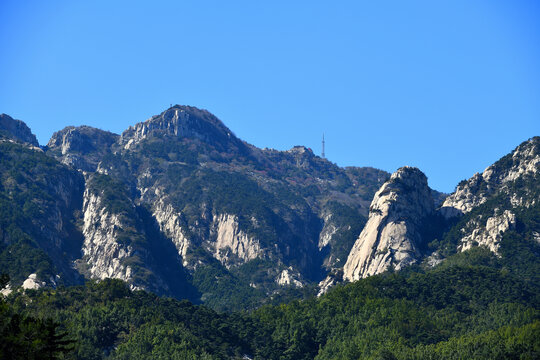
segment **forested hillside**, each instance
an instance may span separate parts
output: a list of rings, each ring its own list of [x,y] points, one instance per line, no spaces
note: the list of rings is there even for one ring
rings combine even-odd
[[[68,350],[59,358],[100,359],[158,359],[162,358],[195,359],[430,359],[537,359],[540,355],[540,285],[528,277],[514,274],[520,259],[508,261],[497,257],[485,249],[477,248],[451,257],[430,271],[414,265],[406,271],[378,275],[336,288],[321,297],[286,304],[265,306],[253,312],[221,314],[203,306],[161,297],[142,291],[132,291],[120,280],[108,280],[98,283],[90,282],[83,286],[13,293],[2,306],[3,336],[14,329],[5,326],[14,322],[14,317],[21,315],[31,323],[51,318],[57,325],[56,334],[65,334],[60,340],[68,343]],[[25,328],[21,326],[3,344],[4,352],[15,346],[40,346],[24,342]],[[42,326],[35,331],[45,331]]]

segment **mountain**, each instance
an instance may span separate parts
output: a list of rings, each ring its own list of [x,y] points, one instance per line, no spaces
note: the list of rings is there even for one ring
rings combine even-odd
[[[79,256],[83,238],[77,224],[81,209],[84,187],[84,180],[83,176],[45,154],[41,149],[30,144],[22,144],[0,139],[0,269],[4,272],[8,272],[12,280],[12,285],[20,285],[29,275],[37,273],[37,282],[45,282],[52,285],[77,283],[81,281],[79,274],[73,270],[71,263]]]
[[[221,310],[254,308],[264,303],[325,292],[336,283],[355,280],[387,271],[400,271],[414,264],[431,268],[458,252],[481,246],[509,259],[538,254],[538,190],[539,138],[532,138],[480,174],[458,185],[455,192],[447,196],[429,188],[424,174],[416,168],[404,167],[391,174],[373,168],[339,167],[300,145],[286,151],[258,148],[241,140],[217,118],[206,110],[176,105],[159,114],[132,126],[119,135],[86,126],[68,127],[55,133],[45,147],[39,148],[27,125],[3,115],[4,127],[0,148],[2,159],[0,197],[2,201],[0,264],[11,277],[11,286],[38,287],[77,284],[88,279],[116,278],[128,282],[129,287],[204,303]],[[517,260],[509,269],[516,272],[519,267]],[[520,269],[536,277],[530,267]]]
[[[5,114],[0,114],[0,138],[6,137],[23,143],[27,143],[38,148],[39,144],[35,136],[28,127],[25,123],[20,120],[16,120]]]
[[[75,205],[70,204],[62,221],[48,221],[58,227],[72,224],[67,242],[75,251],[61,263],[51,262],[46,271],[73,284],[83,278],[92,279],[117,278],[128,282],[133,289],[146,289],[162,294],[204,302],[221,309],[250,307],[284,291],[309,292],[330,271],[341,268],[368,215],[368,207],[373,195],[390,174],[373,168],[341,168],[300,145],[286,151],[257,148],[239,139],[217,118],[205,110],[178,105],[131,127],[119,135],[86,126],[66,128],[53,134],[46,147],[30,154],[61,169],[78,182],[69,198]],[[54,285],[35,265],[23,268],[9,267],[13,287],[32,274],[36,283]],[[48,256],[48,241],[37,233],[31,235],[34,247]],[[27,152],[25,145],[11,144],[13,151]],[[35,176],[46,178],[46,169],[37,168]],[[46,196],[59,196],[52,192]]]
[[[402,167],[396,171],[375,195],[370,208],[370,215],[367,223],[352,249],[344,267],[344,279],[351,281],[381,273],[390,269],[399,270],[417,261],[421,255],[420,251],[422,238],[420,229],[425,219],[435,211],[435,205],[425,176],[418,168]]]
[[[110,152],[110,146],[118,140],[119,135],[87,126],[83,126],[77,127],[69,126],[60,131],[54,133],[46,146],[47,152],[52,155],[63,163],[77,169],[89,172],[96,171],[97,166],[103,157]]]
[[[419,169],[405,166],[391,174],[372,168],[341,168],[300,145],[286,151],[260,149],[237,138],[221,121],[205,110],[177,105],[117,135],[87,126],[69,127],[55,133],[47,145],[40,148],[26,124],[3,115],[0,133],[0,287],[4,287],[0,301],[0,358],[33,358],[48,357],[91,359],[165,358],[208,359],[450,359],[539,358],[540,329],[540,137],[531,138],[479,174],[461,182],[449,196],[428,188],[427,178]]]
[[[488,247],[491,251],[498,253],[500,245],[505,233],[512,230],[516,230],[532,239],[540,240],[537,215],[538,215],[540,192],[540,137],[535,137],[519,145],[515,150],[487,168],[483,173],[474,175],[471,179],[461,182],[454,193],[448,197],[442,205],[441,212],[446,218],[461,218],[458,225],[460,234],[453,239],[457,244],[458,250],[463,251],[478,245]]]
[[[433,201],[433,192],[428,188],[426,176],[417,169],[402,168],[392,175],[376,194],[371,205],[369,219],[351,251],[343,270],[343,279],[352,281],[389,270],[400,270],[408,265],[422,262],[427,266],[434,266],[450,255],[480,246],[488,249],[499,256],[511,258],[515,261],[513,269],[519,262],[518,257],[534,258],[540,254],[540,203],[540,137],[534,137],[518,146],[515,150],[490,166],[481,174],[475,174],[471,179],[463,181],[457,186],[455,192],[447,196],[437,209],[436,205],[442,201]],[[534,269],[538,269],[538,261],[533,260],[520,270],[535,274]]]

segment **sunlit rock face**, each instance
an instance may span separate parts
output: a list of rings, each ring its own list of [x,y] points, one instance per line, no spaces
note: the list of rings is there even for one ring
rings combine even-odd
[[[515,212],[522,208],[527,208],[537,205],[538,199],[537,195],[540,171],[540,137],[534,137],[518,146],[515,150],[484,170],[458,185],[455,192],[447,197],[439,211],[447,219],[455,218],[468,214],[469,220],[458,229],[461,237],[457,245],[457,251],[465,251],[475,246],[482,246],[499,255],[500,242],[507,231],[515,229],[517,221]],[[483,204],[485,209],[478,211]]]
[[[511,229],[514,229],[516,225],[516,215],[507,209],[499,215],[495,215],[487,219],[487,220],[484,226],[480,225],[475,219],[466,225],[472,227],[472,230],[468,232],[462,231],[467,234],[462,238],[458,247],[458,250],[463,251],[468,250],[474,246],[483,246],[497,254],[503,236],[505,232]]]
[[[132,246],[119,242],[120,231],[127,225],[121,215],[112,212],[108,210],[99,194],[95,194],[87,189],[84,194],[83,214],[84,218],[83,233],[84,237],[84,241],[82,250],[87,273],[92,278],[102,279],[109,278],[117,278],[131,283],[133,279],[131,267],[124,264],[125,260],[132,256],[134,251]]]
[[[524,176],[535,176],[538,172],[540,168],[540,137],[534,137],[518,146],[514,151],[487,168],[482,173],[478,173],[469,179],[460,183],[457,187],[455,192],[446,198],[440,210],[441,213],[447,218],[455,217],[470,212],[473,208],[486,202],[492,195],[501,190],[506,191],[508,196],[512,198],[513,205],[522,206],[528,206],[527,201],[538,201],[533,198],[525,198],[512,193],[511,189],[506,189],[508,184]]]
[[[385,183],[375,195],[370,207],[369,219],[351,251],[344,267],[344,279],[351,281],[381,273],[389,269],[399,270],[406,266],[415,262],[420,258],[419,245],[422,240],[420,234],[421,223],[424,218],[434,212],[434,204],[426,177],[419,169],[410,167],[402,167],[391,176],[390,180]]]
[[[96,170],[99,163],[105,155],[111,152],[111,146],[116,142],[119,137],[118,135],[110,132],[87,126],[82,126],[76,127],[70,126],[53,134],[47,145],[47,151],[63,163],[76,169],[89,172]]]
[[[302,281],[301,282],[301,277],[299,273],[292,268],[294,267],[290,267],[281,271],[277,278],[276,279],[276,283],[282,286],[284,286],[303,287],[304,285]]]
[[[144,140],[150,137],[170,136],[180,138],[188,138],[197,139],[206,143],[210,143],[220,150],[229,150],[233,148],[244,148],[245,144],[234,135],[222,122],[209,112],[205,110],[198,109],[194,107],[177,105],[170,108],[159,115],[154,116],[146,121],[142,122],[130,127],[122,133],[119,142],[124,149],[130,149]]]
[[[193,244],[185,234],[185,230],[182,225],[181,213],[175,209],[172,205],[166,202],[162,199],[156,202],[154,208],[153,215],[157,222],[161,230],[173,243],[181,257],[184,266],[187,266],[186,255],[188,250]]]
[[[31,131],[29,127],[22,121],[13,119],[13,118],[6,114],[0,114],[0,134],[21,142],[29,144],[38,148],[39,144],[35,136]]]
[[[229,214],[223,214],[219,215],[214,215],[213,222],[212,231],[217,239],[213,245],[214,249],[213,256],[227,267],[237,264],[241,264],[259,257],[263,254],[259,241],[249,236],[243,231],[239,227],[238,221],[237,217]]]

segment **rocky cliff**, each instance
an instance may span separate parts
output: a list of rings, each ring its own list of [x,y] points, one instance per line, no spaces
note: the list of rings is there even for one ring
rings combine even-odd
[[[508,185],[525,176],[535,176],[538,172],[540,168],[540,137],[534,137],[518,146],[515,150],[484,170],[482,173],[478,173],[469,179],[461,182],[457,187],[455,192],[447,197],[441,207],[441,212],[445,217],[449,218],[461,215],[469,212],[474,208],[484,203],[492,196],[500,191],[504,191],[511,197],[514,204],[525,205],[527,201],[535,201],[535,199],[526,199],[520,198],[509,189]]]
[[[77,169],[89,172],[96,171],[98,164],[106,154],[110,153],[112,144],[116,142],[119,136],[109,132],[87,126],[82,126],[76,127],[70,126],[53,134],[47,145],[47,151],[53,156],[63,163]]]
[[[39,144],[35,136],[31,131],[29,127],[23,122],[19,120],[14,119],[8,115],[4,114],[0,114],[0,136],[3,135],[9,138],[38,147]]]
[[[218,119],[213,115],[207,111],[188,106],[183,106],[177,105],[168,109],[159,115],[154,116],[146,121],[135,125],[123,132],[119,141],[120,145],[125,149],[129,149],[146,139],[150,137],[170,136],[178,138],[186,138],[199,140],[218,148],[223,151],[242,148],[246,148],[245,144],[240,140]]]
[[[132,288],[136,288],[139,286],[133,284],[133,270],[131,266],[127,265],[127,260],[134,256],[134,248],[125,234],[130,226],[131,219],[126,218],[124,214],[114,212],[106,206],[102,194],[87,189],[84,194],[83,214],[84,222],[83,228],[84,240],[82,249],[83,257],[83,266],[80,266],[81,271],[91,278],[103,279],[108,278],[117,278],[130,283]]]
[[[442,249],[464,250],[482,244],[498,254],[507,233],[521,230],[528,216],[523,209],[534,209],[538,202],[538,138],[533,138],[480,174],[462,183],[436,212],[445,195],[429,189],[426,178],[417,168],[403,167],[392,175],[373,168],[342,168],[314,154],[309,148],[297,146],[287,151],[259,149],[240,140],[218,119],[207,111],[187,106],[175,106],[127,129],[121,136],[84,126],[66,128],[54,134],[44,152],[33,145],[19,143],[25,131],[20,129],[18,140],[12,134],[0,143],[2,174],[0,192],[0,237],[7,246],[0,248],[0,265],[20,274],[14,284],[21,284],[33,273],[36,281],[50,283],[58,274],[69,283],[77,283],[73,263],[84,277],[99,279],[113,277],[127,281],[131,287],[148,289],[162,294],[205,301],[222,309],[244,308],[286,289],[303,286],[306,292],[320,282],[321,293],[343,279],[354,280],[418,262],[431,251],[438,251],[434,264],[446,256]],[[447,222],[425,224],[426,219],[439,218],[438,213],[444,214]],[[529,233],[534,237],[540,230],[531,225]],[[428,235],[431,226],[437,229],[437,236]],[[31,261],[19,261],[25,257],[17,254],[30,254]]]
[[[421,254],[419,250],[422,241],[420,230],[423,221],[426,217],[434,212],[434,204],[426,177],[419,169],[408,167],[402,167],[392,175],[389,181],[385,183],[375,195],[371,205],[369,217],[365,226],[350,253],[344,268],[344,279],[352,281],[372,275],[378,274],[389,269],[399,270],[406,266],[419,260]]]
[[[457,250],[464,251],[476,246],[483,246],[498,254],[501,240],[507,231],[515,229],[520,220],[515,215],[526,209],[538,206],[538,199],[540,184],[540,137],[534,137],[518,146],[515,150],[468,180],[462,182],[457,186],[456,191],[445,200],[439,212],[449,219],[461,218],[457,225],[458,230],[454,232],[454,242],[457,242]]]

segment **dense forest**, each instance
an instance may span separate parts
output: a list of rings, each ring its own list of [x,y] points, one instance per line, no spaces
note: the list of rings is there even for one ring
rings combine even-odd
[[[143,291],[131,291],[128,285],[118,280],[91,281],[82,286],[15,292],[2,301],[0,314],[1,348],[4,358],[117,359],[399,359],[536,359],[540,357],[540,290],[537,282],[514,271],[520,264],[520,252],[499,258],[481,247],[452,256],[435,268],[427,270],[417,265],[398,273],[389,272],[335,288],[325,295],[278,305],[268,305],[250,312],[219,313],[205,306],[159,296]]]

